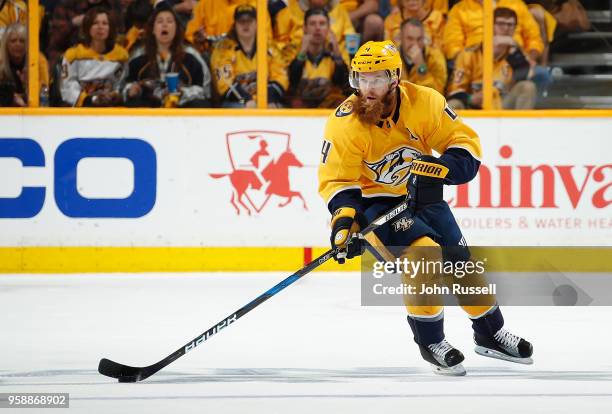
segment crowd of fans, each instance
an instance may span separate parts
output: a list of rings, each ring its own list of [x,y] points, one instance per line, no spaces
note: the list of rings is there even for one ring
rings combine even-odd
[[[257,30],[255,0],[64,0],[41,0],[40,77],[41,103],[54,106],[99,107],[118,106],[141,107],[255,107],[257,88],[256,38]],[[267,30],[268,101],[270,107],[333,108],[351,93],[347,80],[351,58],[359,45],[369,40],[391,39],[399,46],[404,63],[402,79],[433,88],[445,95],[453,108],[482,108],[483,0],[277,0],[268,0],[269,26]],[[546,91],[551,79],[547,65],[547,49],[555,34],[555,19],[551,11],[538,2],[528,5],[522,0],[499,0],[495,3],[493,56],[494,109],[528,109],[534,107],[537,97]],[[27,106],[27,13],[25,0],[0,0],[0,106]]]

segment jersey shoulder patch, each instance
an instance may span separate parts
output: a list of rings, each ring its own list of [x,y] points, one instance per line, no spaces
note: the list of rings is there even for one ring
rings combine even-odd
[[[337,117],[343,117],[349,115],[353,112],[354,108],[354,104],[353,104],[352,100],[346,100],[338,107],[335,113],[336,118]]]

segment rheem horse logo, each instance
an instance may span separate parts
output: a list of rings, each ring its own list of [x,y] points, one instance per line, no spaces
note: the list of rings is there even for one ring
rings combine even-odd
[[[226,140],[232,172],[228,173],[210,173],[211,178],[218,179],[228,177],[232,187],[230,202],[235,209],[238,216],[241,212],[241,207],[251,216],[252,211],[261,212],[273,195],[286,198],[277,205],[282,208],[288,205],[295,196],[302,200],[304,210],[307,210],[307,204],[300,192],[291,190],[289,171],[290,167],[302,168],[303,164],[299,161],[290,148],[290,136],[286,133],[267,131],[241,131],[226,134]]]

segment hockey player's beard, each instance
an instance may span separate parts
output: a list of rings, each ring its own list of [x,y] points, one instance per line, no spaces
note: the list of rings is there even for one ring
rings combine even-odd
[[[394,106],[396,99],[395,88],[391,88],[381,100],[369,100],[362,95],[358,95],[355,105],[355,112],[359,120],[367,124],[377,124],[384,115],[388,115]]]

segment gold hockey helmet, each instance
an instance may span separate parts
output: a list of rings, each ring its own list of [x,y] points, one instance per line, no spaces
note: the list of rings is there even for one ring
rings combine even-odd
[[[359,73],[368,72],[385,71],[389,77],[389,83],[399,80],[401,76],[402,62],[399,51],[392,41],[387,40],[378,42],[370,41],[360,47],[351,62],[351,72],[349,76],[349,84],[355,89],[359,89]]]

